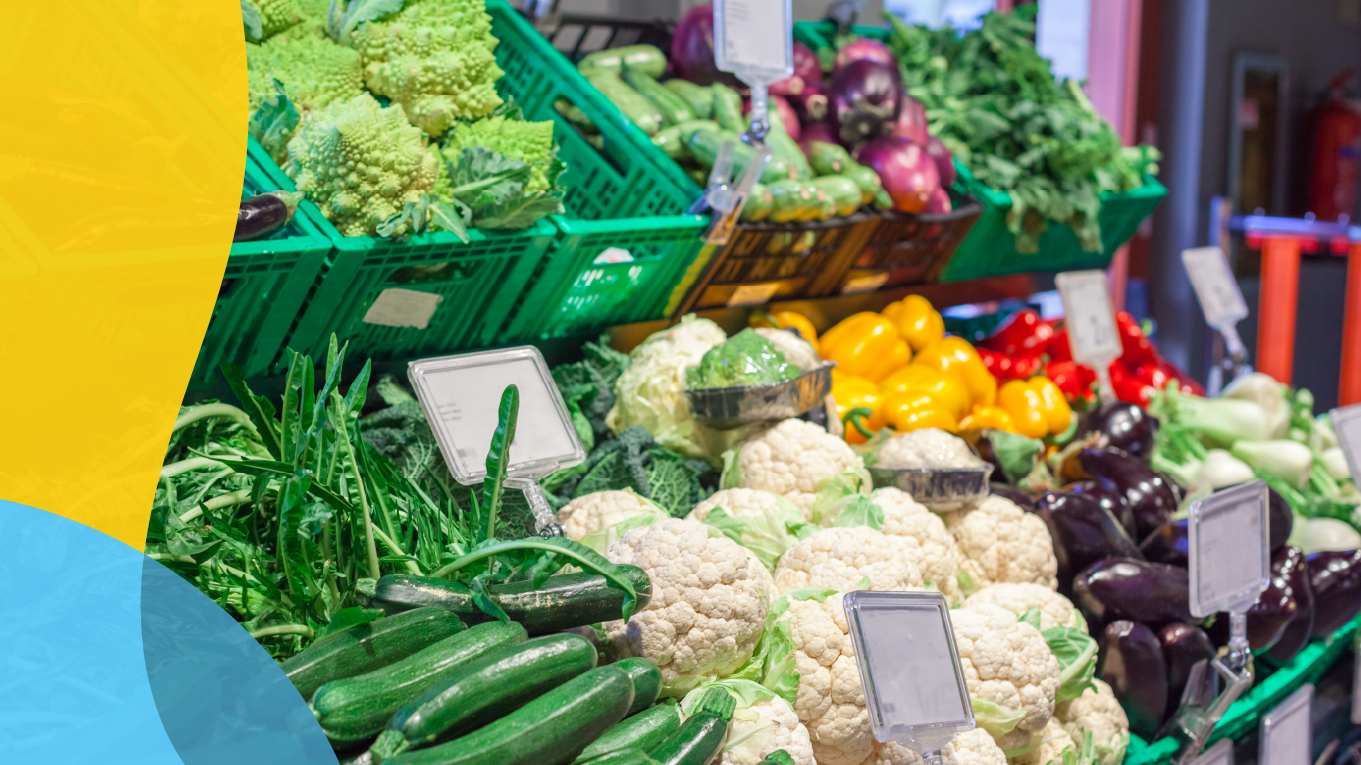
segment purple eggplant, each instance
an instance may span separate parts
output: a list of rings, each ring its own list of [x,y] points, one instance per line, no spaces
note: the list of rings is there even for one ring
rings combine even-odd
[[[1297,616],[1301,607],[1291,583],[1289,573],[1298,567],[1302,558],[1298,548],[1283,548],[1272,555],[1271,578],[1267,587],[1247,614],[1247,632],[1251,650],[1262,650],[1271,648],[1281,639],[1287,627]]]
[[[1297,605],[1295,614],[1268,653],[1269,658],[1281,663],[1287,662],[1300,652],[1308,643],[1315,619],[1315,605],[1307,563],[1301,548],[1286,547],[1273,556],[1272,567],[1273,578],[1279,576],[1285,580]]]
[[[1036,500],[1027,493],[1009,485],[992,482],[990,486],[990,493],[1002,497],[1011,501],[1027,512],[1037,512]]]
[[[1181,502],[1185,499],[1186,493],[1186,488],[1181,485],[1174,477],[1167,473],[1162,472],[1155,473],[1167,484],[1172,491],[1179,506]]]
[[[1173,623],[1164,626],[1158,634],[1167,668],[1168,697],[1167,695],[1168,710],[1174,710],[1179,706],[1183,692],[1191,676],[1192,668],[1198,661],[1214,659],[1215,647],[1205,632],[1199,628],[1182,623]]]
[[[1270,549],[1274,552],[1284,548],[1293,528],[1293,514],[1290,506],[1285,498],[1273,489],[1268,486],[1268,521],[1269,527],[1268,532]]]
[[[1109,489],[1123,497],[1134,519],[1134,528],[1126,527],[1134,540],[1141,541],[1154,532],[1170,519],[1177,509],[1176,495],[1166,481],[1141,461],[1116,448],[1083,449],[1078,458],[1082,468]]]
[[[1168,696],[1167,666],[1162,647],[1152,630],[1140,623],[1121,620],[1107,625],[1103,633],[1102,659],[1099,677],[1111,686],[1129,720],[1131,732],[1150,739],[1157,731],[1167,710]]]
[[[1191,616],[1189,609],[1189,576],[1186,569],[1129,558],[1109,558],[1096,563],[1077,575],[1073,585],[1074,600],[1089,621],[1099,624],[1124,619],[1139,621],[1154,627],[1173,622],[1200,623]]]
[[[233,241],[240,242],[265,238],[280,230],[290,222],[296,211],[297,205],[304,195],[298,192],[270,191],[241,201]]]
[[[1361,610],[1361,550],[1345,551],[1328,551],[1309,554],[1306,559],[1315,609],[1315,615],[1312,631],[1313,638],[1326,638],[1352,620]]]
[[[891,130],[901,107],[902,90],[899,68],[875,60],[864,59],[841,66],[833,75],[830,86],[829,117],[842,143],[848,147],[872,140]],[[932,174],[937,176],[933,160],[926,156],[925,161],[931,163]]]
[[[1183,567],[1189,566],[1188,519],[1172,519],[1142,541],[1140,547],[1141,551],[1146,559],[1154,562]]]
[[[1102,446],[1111,446],[1142,460],[1149,460],[1159,422],[1137,404],[1120,401],[1113,401],[1101,405],[1085,414],[1080,421],[1077,435],[1078,439],[1096,431],[1103,435]]]
[[[1087,495],[1096,500],[1119,521],[1126,530],[1132,527],[1134,523],[1133,516],[1122,496],[1097,480],[1082,480],[1065,487],[1064,491]]]
[[[1038,512],[1049,529],[1058,566],[1058,579],[1062,589],[1068,590],[1075,574],[1102,560],[1113,557],[1143,560],[1142,555],[1117,518],[1094,494],[1081,492],[1074,489],[1061,493],[1047,492],[1037,504]]]

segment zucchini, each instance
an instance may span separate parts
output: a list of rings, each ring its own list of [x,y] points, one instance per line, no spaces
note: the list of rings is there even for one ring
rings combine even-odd
[[[709,88],[678,78],[674,78],[663,82],[663,86],[675,93],[686,101],[697,118],[704,119],[711,119],[713,114],[713,94]]]
[[[604,732],[581,753],[575,762],[580,763],[603,754],[631,748],[646,751],[655,748],[680,727],[681,719],[679,706],[675,704],[659,704],[630,717],[616,724]]]
[[[779,223],[790,222],[802,219],[810,209],[815,210],[812,191],[805,185],[790,179],[785,179],[766,185],[772,196],[772,204],[768,219],[773,222]]]
[[[685,720],[678,729],[652,750],[647,753],[662,765],[707,765],[722,747],[726,738],[730,721],[716,714],[698,713]]]
[[[857,165],[845,148],[837,144],[819,141],[814,141],[809,144],[808,158],[813,169],[818,176],[843,174],[852,166]]]
[[[360,675],[390,664],[465,629],[466,625],[453,614],[431,608],[421,608],[352,627],[320,639],[300,653],[283,662],[281,668],[305,700],[310,700],[315,691],[326,682]]]
[[[554,107],[564,118],[587,134],[598,134],[598,129],[588,116],[578,107],[565,98],[559,98],[554,103]]]
[[[652,142],[671,158],[678,160],[688,156],[684,141],[696,130],[703,129],[717,129],[717,125],[711,121],[697,119],[683,122],[666,128],[651,137]]]
[[[830,194],[824,189],[810,186],[809,189],[812,193],[814,198],[814,207],[804,220],[808,221],[817,220],[826,220],[836,216],[837,207]]]
[[[739,216],[742,221],[753,222],[762,220],[768,216],[772,208],[773,196],[767,187],[759,183],[754,185],[752,190]]]
[[[856,184],[861,190],[863,203],[868,204],[875,201],[876,196],[880,194],[883,190],[881,181],[877,173],[872,168],[852,162],[850,167],[846,168],[841,174]]]
[[[655,46],[641,44],[597,51],[582,58],[577,65],[578,70],[584,74],[603,71],[619,75],[626,67],[639,70],[654,78],[661,77],[667,67],[667,60],[665,54]]]
[[[627,714],[632,715],[650,707],[656,700],[660,693],[662,684],[662,675],[657,665],[652,661],[642,657],[633,657],[618,661],[614,665],[626,671],[629,675],[634,687],[634,702]]]
[[[652,102],[625,83],[618,74],[603,69],[584,72],[587,80],[636,125],[648,135],[653,135],[663,127],[663,117]]]
[[[687,150],[703,165],[712,168],[721,146],[726,140],[735,142],[734,161],[734,178],[739,181],[748,164],[755,158],[753,149],[741,141],[736,134],[725,130],[695,130],[686,142]],[[789,179],[791,171],[788,162],[781,158],[773,156],[760,177],[760,182],[768,184],[783,179]]]
[[[584,765],[661,765],[651,757],[644,751],[637,749],[627,749],[609,753],[591,760]]]
[[[622,718],[632,703],[632,683],[625,671],[613,666],[605,666],[591,670],[544,694],[512,713],[468,735],[430,748],[411,751],[389,761],[393,765],[567,765],[588,745]]]
[[[807,180],[814,177],[814,172],[802,150],[796,142],[786,132],[779,110],[772,105],[768,113],[770,130],[764,142],[775,157],[783,158],[793,170],[793,177],[798,180]]]
[[[678,125],[696,118],[694,112],[683,99],[663,86],[655,79],[639,69],[626,66],[622,76],[626,83],[652,102],[660,112],[667,125]]]
[[[732,89],[720,82],[716,82],[711,87],[713,98],[713,111],[715,119],[722,128],[736,132],[744,129],[744,121],[742,115],[742,104],[741,97]]]
[[[834,175],[827,175],[809,181],[808,186],[825,191],[835,204],[836,215],[845,216],[851,215],[859,209],[863,202],[860,188],[852,181],[844,176]]]
[[[622,618],[623,591],[609,587],[603,575],[584,573],[551,575],[537,590],[529,580],[489,586],[491,597],[512,620],[523,625],[530,635],[540,635]],[[420,607],[431,606],[453,612],[470,625],[493,620],[477,607],[468,588],[451,580],[393,573],[379,578],[370,607],[385,609],[390,614]],[[623,570],[633,584],[637,595],[636,612],[641,612],[649,602],[652,586],[645,571],[633,566],[622,566]]]
[[[364,740],[380,732],[394,714],[420,696],[449,671],[502,648],[524,642],[527,636],[524,628],[516,623],[494,622],[473,627],[427,647],[391,665],[360,676],[326,683],[317,690],[309,705],[328,738],[337,743],[350,743]]]
[[[505,648],[462,666],[447,674],[418,700],[397,713],[372,748],[377,763],[392,758],[411,748],[417,748],[467,734],[515,710],[546,692],[595,667],[597,656],[596,648],[584,637],[574,634],[560,634],[533,639],[525,643]]]

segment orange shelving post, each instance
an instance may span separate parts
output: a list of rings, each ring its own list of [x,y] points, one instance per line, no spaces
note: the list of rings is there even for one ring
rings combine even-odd
[[[1301,242],[1298,238],[1282,236],[1263,236],[1262,241],[1262,259],[1258,314],[1257,370],[1285,384],[1291,383],[1298,294]]]

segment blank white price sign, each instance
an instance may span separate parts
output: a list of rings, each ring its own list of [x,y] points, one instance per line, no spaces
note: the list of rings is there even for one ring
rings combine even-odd
[[[715,63],[720,70],[736,73],[745,80],[745,75],[754,75],[758,81],[774,82],[792,74],[792,18],[789,0],[715,0],[714,11]]]
[[[415,361],[409,365],[408,374],[452,474],[462,484],[478,483],[486,476],[485,462],[498,419],[502,392],[511,384],[518,386],[520,398],[516,435],[511,447],[509,473],[514,476],[537,477],[585,460],[585,450],[571,422],[569,412],[539,350],[531,346]]]
[[[1262,719],[1261,725],[1259,765],[1309,765],[1311,761],[1312,738],[1311,711],[1314,686],[1306,683]]]
[[[1361,404],[1355,404],[1350,406],[1331,410],[1330,419],[1347,462],[1350,473],[1355,481],[1361,476]]]
[[[875,738],[880,741],[915,742],[933,750],[944,746],[955,734],[974,729],[974,719],[964,676],[960,665],[946,601],[939,593],[918,592],[904,593],[853,591],[844,597],[846,613]]]
[[[1246,611],[1266,587],[1269,581],[1268,500],[1266,484],[1259,479],[1251,482],[1222,490],[1191,504],[1188,521],[1188,541],[1190,584],[1190,608],[1193,615],[1203,618],[1222,611]]]
[[[1222,739],[1191,761],[1188,765],[1233,765],[1233,743],[1231,739]]]
[[[1121,355],[1122,348],[1113,313],[1105,273],[1099,270],[1059,273],[1055,280],[1064,304],[1065,320],[1074,359],[1104,368],[1105,364]]]
[[[1234,326],[1249,314],[1239,285],[1233,275],[1223,251],[1217,246],[1183,250],[1182,259],[1203,310],[1207,324],[1213,327]]]

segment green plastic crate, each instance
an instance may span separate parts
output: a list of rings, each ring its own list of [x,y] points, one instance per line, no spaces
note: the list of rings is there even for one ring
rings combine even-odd
[[[189,391],[206,390],[216,381],[220,363],[240,364],[249,376],[267,372],[280,354],[289,329],[298,318],[332,245],[330,239],[316,227],[308,213],[308,208],[315,209],[310,202],[304,201],[287,227],[268,240],[232,243],[219,294],[190,380]],[[242,199],[279,188],[249,157],[246,162]]]
[[[551,216],[558,234],[540,272],[515,308],[502,336],[508,341],[530,341],[587,334],[613,326],[663,318],[668,297],[700,250],[699,236],[709,222],[705,216],[683,215],[590,222]],[[600,264],[594,262],[605,250],[615,247],[628,251],[633,258],[632,262]]]

